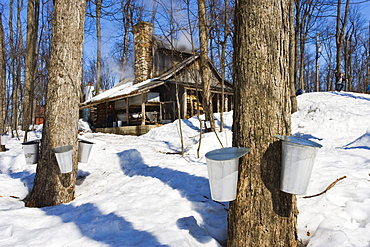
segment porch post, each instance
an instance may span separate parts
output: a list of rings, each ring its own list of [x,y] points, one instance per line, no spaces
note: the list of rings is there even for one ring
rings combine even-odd
[[[129,97],[127,97],[126,100],[126,124],[129,125],[130,124],[130,120],[128,119],[130,119],[129,112]]]
[[[184,88],[184,92],[182,96],[183,96],[182,98],[182,102],[183,108],[182,106],[183,111],[182,114],[182,118],[185,119],[187,111],[187,89]]]
[[[143,93],[142,96],[142,112],[141,110],[142,114],[142,120],[141,125],[145,125],[145,115],[146,117],[145,109],[146,93]]]

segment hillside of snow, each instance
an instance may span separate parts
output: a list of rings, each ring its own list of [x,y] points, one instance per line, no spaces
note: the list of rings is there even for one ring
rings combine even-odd
[[[173,153],[181,151],[181,144],[179,134],[179,121],[151,130],[148,134],[139,137],[85,132],[79,137],[95,143],[88,163],[80,163],[75,200],[69,203],[45,208],[26,208],[22,199],[26,197],[32,187],[37,165],[27,165],[20,141],[14,138],[8,140],[6,152],[0,152],[0,246],[179,246],[223,246],[227,238],[227,221],[228,203],[221,203],[211,200],[205,156],[207,152],[222,147],[214,133],[204,134],[200,151],[200,158],[196,158],[199,138],[199,121],[194,118],[181,121],[185,147],[185,157]],[[335,180],[346,176],[325,193],[319,196],[309,198],[297,197],[299,211],[298,222],[299,240],[306,246],[370,246],[370,95],[345,92],[304,93],[298,97],[299,111],[292,115],[292,133],[314,141],[322,145],[317,154],[307,194],[314,195],[323,191]],[[225,131],[218,134],[224,146],[232,146],[232,111],[225,114]],[[31,139],[39,139],[42,133],[40,129],[32,133]]]

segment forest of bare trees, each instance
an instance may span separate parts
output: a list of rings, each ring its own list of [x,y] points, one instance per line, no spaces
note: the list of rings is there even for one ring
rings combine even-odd
[[[335,90],[335,71],[342,72],[347,80],[345,91],[365,92],[369,83],[370,73],[369,65],[370,41],[369,37],[370,27],[369,17],[364,15],[364,7],[369,6],[369,1],[356,2],[337,0],[317,0],[313,1],[295,0],[294,5],[294,46],[294,76],[295,90],[301,89],[306,92]],[[83,68],[83,78],[81,90],[89,81],[96,85],[96,93],[113,87],[118,81],[132,76],[133,58],[133,41],[132,26],[141,21],[146,21],[154,24],[156,34],[166,37],[171,41],[176,40],[200,49],[199,22],[198,2],[194,0],[158,0],[154,1],[110,0],[90,0],[86,6],[85,41]],[[0,78],[4,78],[6,90],[0,93],[6,113],[0,121],[13,129],[21,123],[24,131],[31,124],[36,106],[45,104],[48,75],[48,65],[50,53],[51,23],[53,12],[53,0],[9,0],[0,4],[0,10],[2,14],[3,38],[4,49],[1,55],[5,58],[5,72]],[[225,79],[232,81],[232,60],[233,19],[235,2],[228,0],[207,0],[205,4],[207,54]]]

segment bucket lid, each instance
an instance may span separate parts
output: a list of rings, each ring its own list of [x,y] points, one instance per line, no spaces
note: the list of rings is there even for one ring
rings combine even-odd
[[[85,140],[79,139],[78,141],[82,143],[91,144],[95,144],[95,143]]]
[[[320,148],[322,147],[322,145],[312,141],[299,137],[293,136],[289,136],[275,135],[275,137],[283,141],[292,142],[292,143],[300,145],[313,147]]]
[[[228,147],[224,148],[218,149],[208,152],[205,154],[206,158],[213,160],[229,160],[242,157],[243,156],[249,152],[249,148],[231,147]]]
[[[72,150],[73,146],[71,145],[63,145],[65,146],[61,146],[53,148],[52,151],[54,153],[62,153],[67,152],[71,150]]]
[[[31,145],[38,144],[41,142],[38,140],[32,140],[34,141],[30,141],[22,143],[22,145]]]

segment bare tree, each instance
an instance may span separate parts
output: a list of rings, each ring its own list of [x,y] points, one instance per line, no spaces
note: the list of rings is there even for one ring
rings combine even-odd
[[[231,202],[228,222],[229,230],[228,247],[252,246],[297,246],[297,209],[295,196],[280,191],[281,149],[281,143],[276,141],[274,135],[289,135],[291,131],[290,76],[289,48],[290,40],[290,13],[291,9],[289,0],[236,0],[234,23],[235,28],[234,37],[234,92],[235,104],[233,123],[233,146],[240,147],[250,147],[249,155],[240,159],[238,190],[236,200]]]
[[[13,0],[9,0],[9,30],[10,58],[11,62],[10,63],[11,86],[12,90],[11,101],[12,116],[11,114],[12,129],[17,130],[19,121],[19,111],[21,91],[21,76],[23,59],[23,38],[21,20],[21,11],[23,7],[23,0],[17,0],[16,4],[17,4],[16,26],[16,30],[14,30],[14,22],[13,12],[14,4]],[[17,137],[19,137],[17,131],[15,131]],[[12,132],[12,136],[14,136],[14,132]]]
[[[37,102],[33,105],[46,105],[46,96],[48,80],[48,69],[50,57],[50,42],[52,35],[52,27],[53,3],[50,1],[42,1],[40,8],[40,25],[39,29],[40,35],[38,47],[37,51],[38,55],[38,61],[36,70],[35,81],[35,95],[34,100]]]
[[[96,94],[99,94],[99,89],[100,91],[102,81],[101,74],[101,58],[102,54],[101,53],[102,45],[101,26],[101,12],[102,4],[103,0],[95,0],[95,8],[96,14],[95,19],[96,23],[96,27],[97,47],[97,58],[96,67],[97,65],[96,74],[96,87],[95,85]]]
[[[103,90],[107,90],[113,87],[115,83],[115,78],[114,73],[110,65],[113,63],[113,60],[108,58],[109,57],[105,57],[102,59],[101,66],[101,87]]]
[[[200,68],[201,76],[203,87],[203,104],[205,115],[206,121],[210,121],[211,125],[211,131],[215,131],[215,125],[213,116],[212,101],[210,87],[210,72],[208,56],[208,32],[207,28],[206,9],[206,0],[199,0],[198,3],[199,26],[200,54]]]
[[[15,59],[16,63],[15,80],[15,84],[13,90],[13,128],[15,131],[17,137],[19,140],[18,130],[17,132],[18,128],[20,113],[20,109],[21,105],[20,106],[22,92],[21,92],[23,61],[24,56],[23,55],[23,36],[21,20],[21,12],[23,8],[23,0],[17,0],[17,48],[15,53],[16,57],[12,58]]]
[[[27,8],[27,36],[26,43],[25,66],[25,73],[23,107],[23,123],[22,128],[26,133],[24,137],[24,141],[27,141],[27,133],[30,124],[32,124],[32,113],[34,109],[35,81],[36,77],[37,63],[37,50],[38,32],[39,12],[39,8],[40,4],[39,0],[29,0]]]
[[[324,64],[323,69],[325,76],[325,84],[327,85],[323,88],[330,92],[333,88],[332,77],[333,79],[334,63],[333,65],[334,57],[334,53],[335,53],[333,44],[334,40],[332,37],[334,36],[335,30],[333,31],[331,28],[333,23],[332,22],[328,22],[324,25],[323,25],[321,30],[320,31],[322,39],[326,42],[322,43],[323,52],[321,56],[325,63]]]
[[[298,108],[298,104],[295,92],[296,92],[296,82],[297,70],[296,72],[297,66],[297,61],[296,50],[295,50],[297,47],[295,43],[296,42],[294,28],[294,1],[290,1],[289,11],[290,15],[289,17],[290,21],[289,23],[290,25],[290,29],[289,27],[290,33],[290,53],[289,58],[290,56],[290,62],[289,66],[290,70],[290,95],[291,93],[290,99],[292,107],[291,108],[291,113],[297,112]]]
[[[4,133],[5,129],[6,107],[6,57],[5,44],[4,33],[4,29],[2,21],[2,15],[0,12],[0,134]],[[0,139],[0,152],[5,151],[5,145],[2,144]]]
[[[227,42],[229,35],[230,32],[229,27],[229,13],[228,15],[229,7],[229,1],[225,0],[224,5],[225,5],[224,22],[224,34],[223,39],[221,43],[221,54],[220,58],[221,68],[222,73],[221,74],[222,79],[221,80],[221,85],[222,89],[221,96],[221,101],[220,120],[220,131],[223,131],[223,127],[224,123],[223,114],[225,110],[224,84],[226,76],[226,56]]]
[[[344,36],[343,53],[344,66],[344,70],[346,74],[346,79],[348,79],[348,83],[346,83],[346,90],[351,91],[364,92],[365,86],[363,85],[365,80],[363,76],[366,72],[363,65],[366,61],[366,46],[363,44],[366,43],[367,23],[360,13],[358,6],[354,5],[356,6],[352,6],[349,12],[348,21],[349,24]],[[365,83],[366,87],[368,85]]]
[[[122,71],[120,74],[120,80],[124,79],[124,72],[126,68],[127,64],[129,49],[129,37],[130,31],[132,28],[133,22],[132,24],[133,12],[133,5],[131,4],[131,0],[121,0],[121,7],[123,20],[123,33],[122,54],[122,58],[121,63]]]
[[[15,65],[16,67],[15,60],[16,56],[15,51],[16,50],[14,45],[15,43],[14,35],[13,20],[13,7],[14,3],[13,0],[9,0],[9,19],[8,23],[9,29],[9,34],[10,54],[10,72],[12,80],[12,89],[13,87],[12,94],[12,104],[14,100],[14,95],[18,93],[17,90],[16,78]],[[13,118],[17,117],[15,116],[14,115],[14,111],[16,110],[13,110],[12,122],[14,121]],[[17,124],[12,123],[13,128]],[[13,103],[13,108],[16,109],[16,108]],[[15,112],[16,116],[18,112]]]
[[[344,57],[344,66],[346,73],[346,78],[349,82],[344,86],[346,86],[346,90],[352,91],[353,89],[352,85],[353,79],[353,62],[352,60],[356,43],[355,37],[356,33],[356,31],[354,28],[354,23],[352,22],[350,28],[345,32],[344,41],[343,53]]]
[[[344,36],[347,24],[348,18],[350,0],[346,0],[345,10],[344,12],[343,21],[341,15],[342,11],[341,8],[342,4],[342,0],[338,0],[337,5],[336,27],[336,50],[337,48],[336,55],[336,69],[337,73],[341,73],[341,61],[342,49],[344,41]]]
[[[49,78],[46,109],[45,116],[45,121],[41,146],[40,157],[37,168],[34,186],[29,199],[25,205],[29,207],[39,207],[50,206],[71,201],[74,197],[76,176],[78,168],[77,155],[77,133],[79,108],[78,110],[80,86],[82,78],[82,54],[85,11],[86,0],[80,0],[72,1],[66,0],[54,0],[53,33],[51,43],[51,54],[49,68]],[[70,173],[61,173],[58,166],[55,156],[51,151],[53,148],[68,144],[73,146],[73,171]]]
[[[110,62],[114,62],[110,59],[106,57],[104,57],[101,61],[101,84],[100,88],[103,90],[107,90],[113,87],[115,82],[115,75],[112,69],[111,70]],[[94,59],[90,59],[84,63],[84,67],[83,72],[84,81],[88,82],[92,82],[96,79],[97,71],[96,60]]]
[[[330,4],[325,4],[325,1],[321,0],[294,0],[295,6],[295,51],[296,69],[295,67],[297,86],[296,84],[296,89],[301,88],[302,90],[306,90],[305,83],[304,79],[305,57],[307,50],[307,43],[310,36],[312,36],[312,32],[315,32],[315,28],[318,22],[318,20],[322,19],[322,14],[330,8]]]
[[[224,84],[225,84],[227,68],[227,56],[228,45],[231,35],[231,26],[230,22],[232,22],[231,13],[228,13],[232,10],[229,0],[217,1],[219,0],[213,0],[211,4],[212,8],[215,13],[211,15],[209,23],[214,23],[210,26],[213,31],[210,31],[211,35],[210,39],[215,41],[215,46],[217,59],[214,55],[212,62],[216,65],[219,64],[219,68],[221,72],[221,96],[219,108],[220,116],[220,130],[222,133],[224,123],[223,114],[225,110]],[[213,51],[212,44],[211,42],[210,46]],[[210,54],[213,54],[212,50]]]

